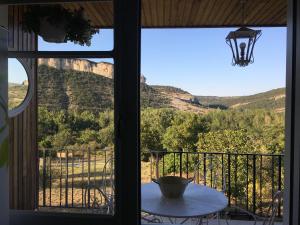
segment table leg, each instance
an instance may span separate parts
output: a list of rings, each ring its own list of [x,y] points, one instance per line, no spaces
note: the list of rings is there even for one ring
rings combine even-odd
[[[189,218],[185,218],[180,224],[184,224],[185,222],[189,220]]]
[[[201,218],[198,218],[198,222],[197,225],[202,225],[203,223],[203,217],[199,217]]]

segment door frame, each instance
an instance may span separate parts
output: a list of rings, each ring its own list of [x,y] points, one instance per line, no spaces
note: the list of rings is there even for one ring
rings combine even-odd
[[[114,0],[114,49],[111,51],[65,52],[56,52],[38,51],[28,52],[24,51],[14,52],[9,52],[7,57],[16,58],[47,58],[51,57],[60,58],[114,58],[114,84],[115,124],[115,195],[116,207],[114,216],[85,214],[55,213],[15,210],[10,210],[10,225],[36,225],[41,224],[48,225],[60,225],[105,224],[140,224],[140,214],[135,212],[140,212],[140,134],[139,130],[140,122],[140,48],[141,28],[140,17],[141,7],[140,0],[133,0],[129,3],[123,0]],[[13,1],[1,1],[0,4],[17,4],[46,3],[47,1],[40,0],[32,1],[34,0]],[[52,2],[75,2],[79,0],[72,1],[50,1]]]
[[[286,87],[286,128],[285,163],[285,182],[284,215],[284,224],[296,225],[300,223],[300,217],[299,213],[300,207],[300,137],[300,64],[300,1],[296,0],[288,0],[288,21],[287,44],[287,64]],[[119,136],[119,144],[125,148],[134,147],[129,154],[133,159],[119,152],[119,156],[129,159],[130,165],[134,160],[135,164],[132,168],[134,174],[127,178],[133,183],[135,191],[139,186],[139,165],[138,156],[133,154],[139,154],[138,145],[139,136],[134,132],[134,138],[130,137],[130,141],[121,144],[121,139],[128,135],[122,133],[124,127],[131,126],[130,131],[137,131],[139,126],[136,122],[139,120],[138,103],[130,103],[128,97],[135,97],[131,100],[137,100],[139,96],[137,92],[138,85],[136,80],[139,75],[135,74],[125,80],[117,82],[115,88],[120,88],[120,92],[122,92],[121,88],[129,87],[134,89],[128,89],[131,93],[126,96],[121,96],[115,101],[119,101],[119,112],[117,125],[120,129]],[[140,1],[134,0],[133,5],[127,6],[119,0],[115,0],[119,6],[116,12],[120,13],[118,18],[124,21],[119,21],[120,26],[118,29],[126,32],[127,28],[131,31],[135,31],[134,34],[119,34],[115,37],[119,44],[119,49],[115,56],[118,56],[120,60],[117,64],[119,65],[118,73],[136,71],[140,67],[138,56],[133,60],[126,59],[126,57],[131,58],[132,54],[137,56],[136,50],[140,52],[140,24],[136,23],[140,20]],[[11,1],[4,1],[0,4],[43,3],[48,1],[36,0],[13,0]],[[130,43],[129,46],[134,47],[135,51],[122,50],[122,46],[126,48],[125,40],[118,39],[118,35],[125,37],[134,37],[134,40],[127,39]],[[140,190],[135,196],[132,202],[135,209],[129,212],[131,213],[139,211]],[[127,194],[131,195],[133,194],[128,185],[119,195]],[[120,210],[125,210],[122,214],[129,213],[128,207],[121,204]],[[127,104],[135,106],[131,110],[123,108]],[[119,162],[119,168],[125,168],[126,162]],[[131,115],[130,120],[125,120],[121,115]],[[54,2],[69,2],[69,0],[57,0]],[[125,178],[123,173],[119,171],[118,176]],[[129,60],[128,69],[123,63]],[[131,222],[136,221],[137,218],[131,218]],[[138,25],[139,27],[139,32],[135,32]],[[128,13],[121,10],[129,10]],[[131,25],[127,22],[135,22]],[[126,180],[121,178],[120,182]],[[130,214],[125,215],[130,217]]]
[[[9,148],[8,143],[8,96],[8,73],[7,50],[7,7],[3,6],[0,6],[0,69],[1,67],[0,76],[0,98],[1,103],[0,110],[0,162],[0,176],[1,180],[0,187],[0,218],[1,224],[5,225],[9,225],[9,199],[8,195],[9,191],[9,183],[8,162],[7,160]]]

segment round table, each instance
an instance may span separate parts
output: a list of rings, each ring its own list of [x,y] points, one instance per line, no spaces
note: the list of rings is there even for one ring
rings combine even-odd
[[[185,192],[182,198],[176,199],[170,199],[163,197],[160,190],[158,185],[153,182],[146,184],[142,185],[142,192],[141,190],[142,198],[141,207],[143,212],[158,216],[180,218],[199,218],[208,215],[216,213],[221,211],[227,206],[228,200],[223,193],[209,187],[201,185],[190,183],[187,187]]]

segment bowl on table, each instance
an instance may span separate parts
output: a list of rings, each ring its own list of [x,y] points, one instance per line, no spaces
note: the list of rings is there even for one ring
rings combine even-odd
[[[192,178],[188,179],[176,176],[164,176],[157,179],[152,179],[152,181],[159,185],[159,187],[163,196],[167,198],[178,198],[182,197],[188,184],[194,180]]]

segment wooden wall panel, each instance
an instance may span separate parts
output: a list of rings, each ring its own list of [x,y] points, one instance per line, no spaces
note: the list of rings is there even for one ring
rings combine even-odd
[[[27,108],[21,113],[13,118],[10,118],[10,162],[9,166],[10,174],[10,207],[14,209],[34,209],[36,205],[37,183],[38,176],[37,137],[37,99],[36,92],[34,92],[33,96]],[[21,23],[24,7],[16,6],[11,6],[9,9],[9,50],[15,51],[22,50],[36,50],[36,39],[35,35],[26,33],[23,32]],[[33,77],[33,81],[31,84],[36,91],[36,65],[35,60],[29,59],[18,59],[27,67],[28,75]]]
[[[142,0],[142,13],[141,17],[142,21],[142,27],[147,28],[197,27],[233,27],[243,25],[240,0]],[[287,0],[252,0],[246,2],[245,9],[245,23],[249,26],[286,26],[287,18]],[[72,10],[81,7],[85,9],[85,13],[92,22],[92,24],[100,28],[109,28],[113,27],[113,16],[112,11],[113,5],[113,1],[87,2],[83,2],[76,3],[65,3],[64,6]]]

